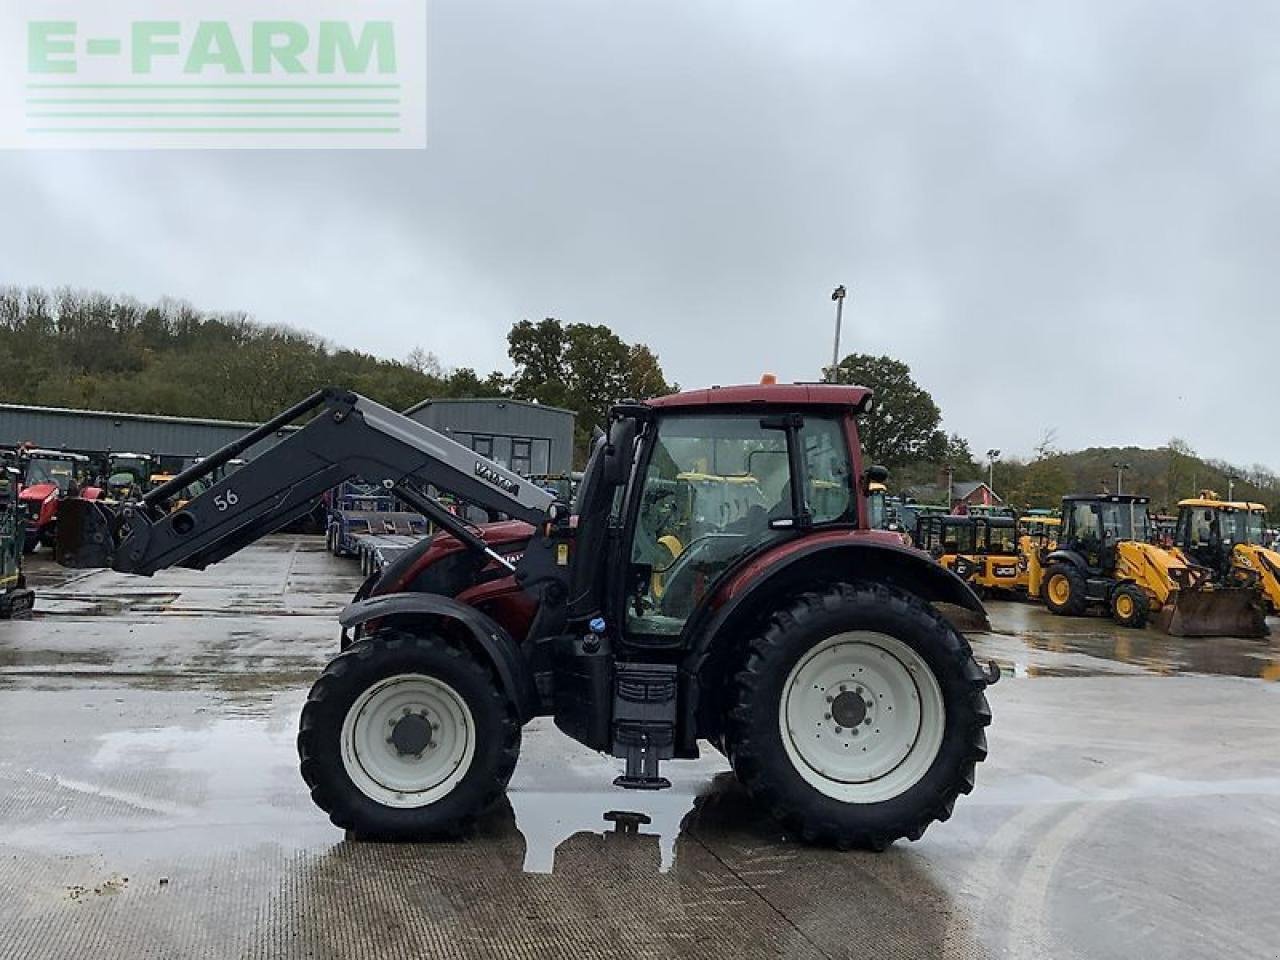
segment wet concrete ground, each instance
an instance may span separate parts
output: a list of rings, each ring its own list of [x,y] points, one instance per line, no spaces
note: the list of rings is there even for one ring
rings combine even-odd
[[[672,791],[633,794],[610,787],[616,763],[576,747],[543,721],[530,726],[508,799],[467,842],[396,846],[347,842],[311,804],[297,772],[293,742],[297,713],[310,681],[336,647],[333,615],[358,584],[353,564],[331,558],[310,538],[275,537],[206,573],[172,572],[147,580],[32,565],[39,619],[0,627],[0,958],[125,957],[1005,957],[1277,957],[1280,946],[1275,864],[1280,858],[1280,682],[1280,640],[1182,640],[1113,628],[1104,620],[1061,620],[1027,605],[992,603],[993,633],[973,638],[980,657],[1001,662],[1008,676],[989,692],[995,717],[976,791],[917,843],[900,843],[881,855],[808,849],[787,838],[751,807],[713,750],[698,762],[667,764]],[[650,822],[618,830],[614,811],[642,813]]]

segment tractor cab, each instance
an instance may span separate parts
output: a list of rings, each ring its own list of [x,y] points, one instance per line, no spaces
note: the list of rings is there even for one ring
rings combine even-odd
[[[976,523],[977,518],[970,515],[940,514],[929,514],[918,517],[913,539],[916,547],[928,553],[941,564],[949,569],[953,566],[957,555],[973,555],[977,550],[978,527]]]
[[[156,461],[151,455],[123,452],[116,452],[107,454],[105,476],[107,496],[115,501],[121,501],[139,496],[148,489],[151,478],[157,469]]]
[[[88,480],[89,458],[83,455],[53,450],[31,449],[24,452],[21,458],[24,488],[42,488],[45,494],[56,492],[60,496],[75,495]]]
[[[1025,538],[1029,538],[1037,544],[1052,549],[1056,544],[1061,531],[1062,521],[1060,517],[1044,512],[1031,511],[1019,517],[1017,521],[1017,529],[1019,538],[1025,542]]]
[[[1227,572],[1232,567],[1232,557],[1237,545],[1261,545],[1266,527],[1266,507],[1257,503],[1223,501],[1210,491],[1203,491],[1200,497],[1180,501],[1174,538],[1176,546],[1193,561],[1221,573]]]
[[[1280,613],[1280,553],[1274,544],[1266,548],[1267,524],[1266,507],[1260,503],[1237,501],[1222,501],[1211,491],[1202,491],[1200,497],[1180,501],[1174,540],[1175,548],[1187,561],[1211,569],[1216,582],[1223,584],[1252,586],[1260,591],[1269,610]]]
[[[997,515],[936,515],[919,518],[915,537],[916,545],[930,553],[939,563],[982,591],[1014,591],[1024,583],[1024,567],[1020,565],[1016,522],[1012,517]]]
[[[670,404],[646,414],[636,444],[636,467],[625,494],[619,493],[614,524],[622,535],[627,561],[616,569],[611,598],[626,635],[646,648],[676,644],[694,612],[712,592],[726,572],[748,556],[795,537],[800,532],[859,526],[858,456],[848,445],[845,411],[818,406],[785,416],[771,416],[767,406],[760,410]],[[598,563],[579,548],[577,562]]]
[[[63,451],[36,449],[27,449],[20,455],[19,464],[22,474],[22,487],[19,493],[19,499],[26,512],[26,528],[24,548],[28,553],[41,544],[51,547],[56,533],[56,521],[60,502],[69,497],[97,497],[98,489],[90,486],[90,461],[88,457]]]
[[[1076,495],[1063,498],[1061,532],[1056,549],[1073,552],[1082,558],[1084,567],[1093,576],[1115,568],[1117,545],[1123,542],[1148,542],[1150,538],[1150,522],[1147,509],[1149,497],[1130,495]]]

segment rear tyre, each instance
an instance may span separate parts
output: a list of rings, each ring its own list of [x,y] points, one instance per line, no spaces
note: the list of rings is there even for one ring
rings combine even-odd
[[[441,638],[398,632],[383,632],[355,643],[330,663],[313,686],[301,716],[298,746],[302,772],[314,802],[330,816],[331,822],[361,838],[422,839],[456,835],[503,794],[518,758],[521,730],[515,711],[489,670],[465,649]]]
[[[1051,613],[1064,616],[1083,616],[1087,609],[1087,586],[1084,576],[1073,566],[1059,563],[1051,565],[1045,573],[1043,594],[1046,605]]]
[[[1130,628],[1139,629],[1145,626],[1149,618],[1150,610],[1149,598],[1141,588],[1132,583],[1121,583],[1113,590],[1110,600],[1110,609],[1113,620],[1119,625]]]
[[[764,631],[751,642],[744,666],[735,678],[724,741],[731,764],[746,789],[766,811],[809,843],[881,850],[898,838],[918,839],[932,822],[949,818],[957,795],[973,790],[975,764],[987,756],[984,728],[990,722],[985,675],[973,660],[968,642],[946,621],[916,597],[884,585],[836,585],[821,593],[806,593],[773,617]]]

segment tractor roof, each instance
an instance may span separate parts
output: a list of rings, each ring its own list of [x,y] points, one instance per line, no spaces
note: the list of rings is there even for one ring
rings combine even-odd
[[[1149,504],[1149,497],[1129,494],[1072,494],[1063,496],[1063,502],[1100,502],[1130,504]]]
[[[28,458],[60,459],[69,460],[75,462],[88,462],[89,458],[81,454],[66,451],[38,448],[31,448],[22,452]]]
[[[667,410],[708,406],[729,406],[753,404],[763,404],[788,408],[812,406],[831,407],[849,407],[864,413],[872,395],[866,387],[819,383],[811,384],[793,384],[760,384],[714,387],[660,397],[646,401],[646,405]]]

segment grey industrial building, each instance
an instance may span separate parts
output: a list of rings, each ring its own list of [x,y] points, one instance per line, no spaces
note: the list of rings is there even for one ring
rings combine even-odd
[[[444,433],[460,443],[522,475],[530,476],[567,475],[572,468],[575,417],[572,411],[526,401],[501,398],[477,398],[473,399],[427,399],[404,412],[413,419]]]
[[[9,448],[29,442],[39,447],[91,453],[128,452],[151,454],[161,457],[172,467],[211,453],[255,428],[257,423],[9,404],[0,404],[0,447]],[[287,428],[247,451],[244,457],[251,457],[270,447],[288,432]]]
[[[130,451],[160,456],[171,468],[207,455],[257,427],[257,423],[8,404],[0,404],[0,447],[12,448],[28,441],[40,447],[91,453]],[[519,473],[533,476],[566,474],[572,469],[574,418],[572,411],[511,399],[441,399],[423,401],[405,413]],[[286,428],[243,454],[248,459],[275,444],[293,428]]]

